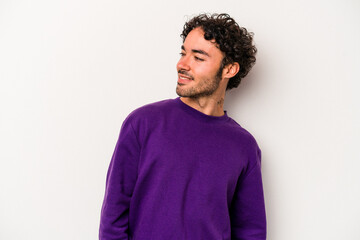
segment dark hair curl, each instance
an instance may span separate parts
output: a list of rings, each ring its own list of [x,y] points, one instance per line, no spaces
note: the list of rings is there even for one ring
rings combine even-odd
[[[241,81],[241,79],[245,77],[256,62],[256,57],[255,57],[257,50],[253,43],[253,33],[247,31],[247,29],[239,26],[228,14],[222,14],[201,14],[194,17],[185,23],[181,36],[184,42],[188,34],[194,29],[200,27],[205,32],[204,37],[207,40],[215,40],[217,46],[225,55],[221,64],[221,70],[227,65],[236,62],[240,65],[240,70],[235,76],[230,79],[226,90],[238,87]]]

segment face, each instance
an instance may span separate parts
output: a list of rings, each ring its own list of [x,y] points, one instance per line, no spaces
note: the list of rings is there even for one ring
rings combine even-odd
[[[215,93],[219,86],[222,76],[221,62],[223,58],[223,54],[216,46],[214,42],[205,39],[203,30],[200,28],[194,28],[188,35],[185,40],[181,50],[181,57],[178,63],[177,63],[178,79],[176,91],[179,96],[184,97],[196,98],[206,96],[210,96]]]

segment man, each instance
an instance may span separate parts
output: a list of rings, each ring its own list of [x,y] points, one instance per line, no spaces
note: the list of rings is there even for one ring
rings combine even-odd
[[[252,35],[244,28],[240,28],[228,14],[213,15],[203,14],[195,17],[185,24],[182,34],[183,42],[180,59],[177,65],[178,78],[176,91],[180,98],[165,100],[144,106],[132,112],[123,123],[108,172],[105,196],[101,215],[100,240],[121,239],[146,240],[219,240],[225,239],[262,240],[266,239],[266,225],[264,201],[260,166],[261,152],[253,136],[228,116],[223,107],[226,90],[239,86],[241,78],[245,77],[255,62],[256,49],[252,42]]]

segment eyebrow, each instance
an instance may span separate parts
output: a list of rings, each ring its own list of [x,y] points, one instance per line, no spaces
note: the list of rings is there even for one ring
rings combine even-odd
[[[198,49],[192,49],[193,54],[194,53],[198,53],[209,57],[211,56],[206,52],[202,50]],[[183,44],[181,47],[181,49],[185,51],[185,48]]]

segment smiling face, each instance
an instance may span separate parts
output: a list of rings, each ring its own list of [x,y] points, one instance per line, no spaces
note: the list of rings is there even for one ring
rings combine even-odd
[[[219,85],[222,79],[222,73],[221,64],[223,57],[223,53],[216,47],[216,43],[209,41],[204,38],[204,31],[200,28],[195,28],[187,36],[182,47],[180,61],[177,63],[178,79],[176,91],[179,96],[184,97],[196,98],[213,95],[219,88]]]

